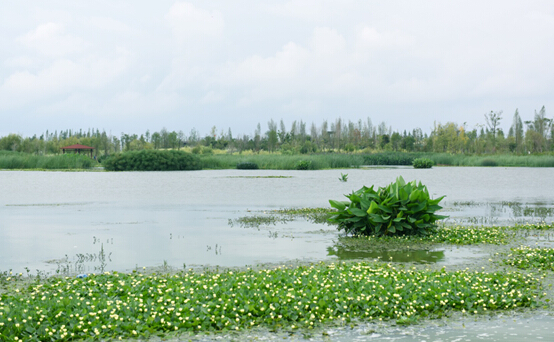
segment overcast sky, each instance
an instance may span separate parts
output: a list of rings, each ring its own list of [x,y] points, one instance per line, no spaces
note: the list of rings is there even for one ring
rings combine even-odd
[[[466,123],[469,129],[485,122],[484,113],[503,110],[502,128],[507,132],[517,107],[523,120],[529,120],[544,104],[548,118],[554,113],[554,1],[512,0],[446,1],[352,1],[346,0],[262,1],[141,1],[137,0],[43,1],[2,1],[0,19],[0,136],[17,133],[27,136],[50,130],[99,128],[116,135],[166,129],[188,132],[195,127],[203,137],[215,124],[218,132],[231,128],[233,135],[252,134],[258,122],[265,133],[269,119],[284,121],[289,130],[293,119],[321,125],[322,121],[371,119],[375,126],[384,121],[395,130],[402,131],[419,127],[428,133],[436,122]]]

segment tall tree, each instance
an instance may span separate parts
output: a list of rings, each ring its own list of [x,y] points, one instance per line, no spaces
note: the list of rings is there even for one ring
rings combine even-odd
[[[491,111],[490,113],[484,115],[486,120],[486,123],[489,129],[489,133],[491,134],[492,144],[492,148],[493,152],[496,151],[496,137],[499,127],[500,122],[502,118],[502,111],[499,111],[495,112]]]
[[[523,124],[517,108],[514,114],[512,125],[510,129],[514,138],[515,148],[516,151],[521,152],[521,149],[523,142],[524,135]]]

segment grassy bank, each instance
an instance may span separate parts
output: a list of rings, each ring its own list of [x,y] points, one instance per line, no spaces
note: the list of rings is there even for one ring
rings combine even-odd
[[[295,155],[272,153],[262,153],[228,154],[223,151],[215,151],[222,153],[206,154],[199,154],[202,169],[235,169],[239,163],[247,162],[256,164],[259,169],[286,170],[308,170],[356,168],[365,165],[400,165],[411,166],[414,159],[419,158],[426,158],[432,160],[435,165],[450,166],[478,166],[529,167],[554,167],[554,155],[472,155],[437,153],[430,153],[384,152],[367,154],[357,153],[334,153]],[[0,169],[85,169],[95,165],[95,161],[83,155],[56,155],[40,156],[23,153],[4,151],[0,151]]]
[[[292,170],[300,169],[304,164],[308,170],[313,170],[339,168],[347,168],[358,167],[364,164],[364,159],[362,155],[350,154],[328,153],[330,154],[296,155],[268,154],[251,154],[246,156],[225,154],[201,155],[202,164],[204,169],[232,169],[236,168],[238,163],[249,162],[257,164],[259,169]]]
[[[357,320],[395,319],[399,322],[416,320],[422,317],[440,317],[450,310],[471,314],[538,306],[540,296],[540,283],[530,275],[506,272],[488,273],[473,271],[456,271],[403,269],[384,264],[358,263],[336,264],[320,264],[290,268],[284,267],[273,269],[195,273],[186,272],[170,275],[156,274],[152,275],[109,273],[82,278],[53,278],[28,286],[19,286],[8,277],[9,290],[0,295],[0,341],[34,341],[144,337],[172,332],[240,330],[258,326],[280,329],[310,329],[321,324]]]
[[[73,154],[53,155],[41,156],[24,153],[4,151],[0,151],[0,169],[45,169],[50,170],[54,169],[58,170],[67,169],[87,169],[97,164],[94,160],[87,156],[83,155]]]
[[[204,169],[231,169],[236,168],[237,164],[245,162],[254,163],[261,169],[269,169],[292,170],[299,169],[300,162],[307,162],[310,170],[340,168],[354,168],[366,165],[382,166],[393,165],[400,165],[411,166],[414,159],[419,158],[426,158],[432,160],[435,165],[452,166],[473,166],[477,167],[486,166],[527,167],[554,167],[554,155],[468,155],[440,153],[417,153],[395,152],[383,152],[370,154],[357,154],[331,153],[307,155],[256,154],[241,155],[237,154],[222,154],[200,155]]]
[[[460,155],[444,154],[425,154],[424,157],[433,160],[436,165],[459,166],[494,166],[517,167],[554,167],[554,155],[480,155]]]

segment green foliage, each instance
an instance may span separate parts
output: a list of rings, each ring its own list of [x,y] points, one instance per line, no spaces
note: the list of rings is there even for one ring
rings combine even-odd
[[[257,164],[252,162],[239,162],[236,168],[239,169],[257,169],[259,168]]]
[[[498,164],[495,160],[486,158],[488,159],[483,159],[481,162],[481,166],[491,167],[498,166]]]
[[[417,158],[413,160],[412,164],[414,168],[431,168],[433,165],[434,164],[432,160],[425,158]]]
[[[2,151],[0,154],[0,169],[86,169],[91,167],[97,163],[87,155],[79,154],[75,154],[71,153],[59,155],[41,156],[25,153]]]
[[[522,269],[534,269],[554,271],[554,248],[540,247],[534,248],[526,246],[522,246],[520,247],[511,249],[511,253],[503,260],[503,263],[509,265]]]
[[[171,150],[142,150],[140,151],[130,151],[113,155],[106,159],[103,164],[106,170],[111,171],[161,171],[184,170],[198,170],[202,168],[200,160],[197,156],[181,151]]]
[[[53,278],[33,283],[17,282],[8,275],[4,280],[9,283],[9,290],[0,293],[0,341],[48,341],[137,339],[144,340],[154,336],[162,337],[169,333],[231,331],[260,327],[275,329],[310,329],[326,323],[386,319],[405,320],[420,317],[439,317],[450,311],[478,314],[496,310],[513,310],[518,308],[539,306],[541,297],[539,280],[530,275],[506,272],[489,273],[470,271],[421,270],[398,268],[388,265],[368,263],[341,263],[308,265],[294,268],[282,267],[271,269],[236,271],[168,274],[110,273],[91,275],[81,279]]]
[[[202,152],[202,146],[198,145],[197,145],[191,149],[191,153],[196,154],[201,154]]]
[[[385,152],[379,153],[367,154],[363,155],[364,163],[366,165],[411,165],[414,159],[421,155],[420,153],[414,153],[392,152]]]
[[[430,199],[427,187],[415,181],[406,183],[402,177],[398,177],[396,181],[384,188],[380,188],[376,191],[371,187],[364,187],[346,196],[351,202],[329,200],[332,207],[338,210],[338,213],[332,216],[328,221],[339,224],[338,229],[343,230],[348,234],[359,235],[373,235],[377,236],[388,235],[425,235],[432,231],[436,226],[435,222],[446,217],[434,214],[443,207],[438,205],[444,196],[437,199]]]
[[[348,178],[348,174],[345,174],[341,173],[341,177],[338,179],[342,182],[347,182]]]
[[[309,160],[300,160],[300,161],[296,163],[295,168],[297,170],[309,170],[313,169],[313,166],[311,161]]]

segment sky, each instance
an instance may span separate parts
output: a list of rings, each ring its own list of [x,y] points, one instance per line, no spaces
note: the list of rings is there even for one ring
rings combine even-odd
[[[214,125],[218,133],[230,129],[233,135],[253,134],[259,122],[264,133],[269,120],[283,121],[288,129],[294,120],[320,125],[325,120],[333,122],[338,118],[355,122],[369,118],[375,126],[383,121],[396,132],[418,128],[429,134],[435,123],[453,122],[471,129],[485,124],[485,113],[503,111],[501,126],[507,133],[516,108],[523,120],[529,120],[545,105],[547,117],[551,118],[554,108],[554,1],[514,0],[415,1],[405,0],[359,1],[343,0],[269,1],[265,0],[187,1],[99,0],[93,1],[21,0],[3,2],[0,17],[0,136],[15,133],[27,136],[55,130],[97,128],[113,134],[139,134],[164,128],[188,133],[194,128],[204,137]]]

